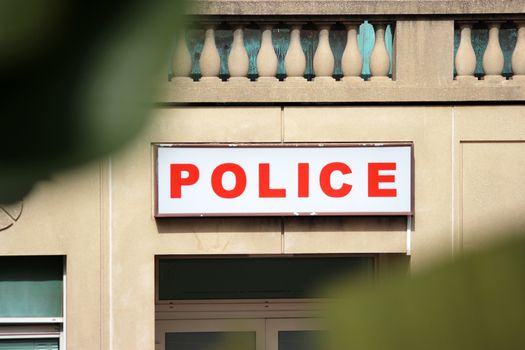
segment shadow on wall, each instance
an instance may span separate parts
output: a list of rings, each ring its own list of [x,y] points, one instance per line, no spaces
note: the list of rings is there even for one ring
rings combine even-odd
[[[207,233],[238,232],[250,232],[259,233],[280,231],[284,227],[285,231],[290,232],[359,232],[368,231],[391,232],[402,232],[406,231],[407,220],[405,216],[370,216],[334,217],[305,217],[233,217],[229,218],[219,217],[213,217],[203,218],[199,217],[185,218],[160,218],[156,219],[157,232],[162,234],[179,233]]]
[[[277,217],[234,217],[230,218],[218,217],[209,217],[207,218],[195,217],[189,218],[162,218],[156,219],[158,233],[166,234],[173,233],[209,233],[218,234],[226,232],[252,232],[256,233],[273,232],[280,230],[281,224],[281,218]]]

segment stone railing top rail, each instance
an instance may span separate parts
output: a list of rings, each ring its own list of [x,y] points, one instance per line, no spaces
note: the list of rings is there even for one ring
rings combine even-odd
[[[188,12],[195,15],[364,15],[368,16],[377,15],[455,15],[512,14],[525,14],[525,1],[521,0],[378,0],[293,0],[191,0],[192,6]]]
[[[396,81],[374,82],[353,82],[349,83],[341,82],[278,82],[222,82],[218,81],[210,82],[173,81],[164,83],[161,94],[156,101],[161,104],[215,104],[219,103],[260,104],[317,103],[427,103],[469,103],[481,101],[503,103],[525,101],[525,85],[521,81],[507,80],[488,83],[484,81],[466,82],[451,81],[441,85],[411,85]]]

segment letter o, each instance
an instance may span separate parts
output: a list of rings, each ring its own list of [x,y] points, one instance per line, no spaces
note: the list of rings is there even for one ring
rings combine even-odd
[[[235,198],[241,195],[245,190],[247,181],[245,172],[242,167],[237,164],[233,163],[223,163],[218,166],[213,170],[211,178],[211,183],[213,190],[219,197],[228,199]],[[235,186],[230,190],[225,189],[222,182],[223,176],[225,172],[232,172],[234,175],[236,180],[235,182]]]

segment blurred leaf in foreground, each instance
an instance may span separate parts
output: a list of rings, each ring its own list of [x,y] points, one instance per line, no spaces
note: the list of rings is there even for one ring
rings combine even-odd
[[[175,32],[182,26],[184,1],[180,0],[138,1],[94,1],[84,2],[61,0],[5,0],[0,3],[0,64],[1,78],[0,129],[2,133],[0,141],[0,203],[14,202],[27,194],[35,182],[59,170],[78,165],[106,154],[118,148],[140,131],[146,121],[157,91],[159,73],[167,59]]]
[[[452,262],[417,275],[412,278],[378,282],[374,285],[336,286],[336,291],[332,291],[337,297],[327,312],[330,332],[328,349],[337,350],[364,349],[368,350],[385,349],[438,349],[442,350],[469,349],[523,349],[525,345],[525,242],[523,238],[495,246],[486,251],[465,255]]]

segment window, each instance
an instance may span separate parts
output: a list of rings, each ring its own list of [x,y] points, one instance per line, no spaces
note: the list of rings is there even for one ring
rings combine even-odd
[[[222,350],[264,350],[264,320],[252,319],[243,319],[242,321],[235,319],[226,320],[221,319],[217,320],[170,320],[157,322],[156,331],[159,347],[164,350],[193,350],[197,349]]]
[[[202,349],[211,350],[321,350],[318,339],[322,331],[322,325],[318,320],[310,318],[274,318],[240,319],[214,319],[182,320],[158,320],[156,326],[157,348],[163,350],[198,350]]]
[[[205,300],[228,299],[280,299],[309,298],[316,297],[319,288],[332,279],[342,275],[349,278],[362,273],[370,276],[374,275],[374,258],[369,256],[358,256],[348,257],[341,256],[337,257],[278,257],[226,258],[217,257],[209,258],[163,258],[158,260],[158,300]]]
[[[64,321],[64,258],[60,256],[1,256],[0,261],[0,320],[0,350],[37,349],[41,350],[56,349],[63,347],[64,337],[63,327]]]
[[[281,319],[268,319],[266,322],[266,350],[318,350],[322,348],[318,343],[323,327],[314,319],[302,319],[285,318]]]

